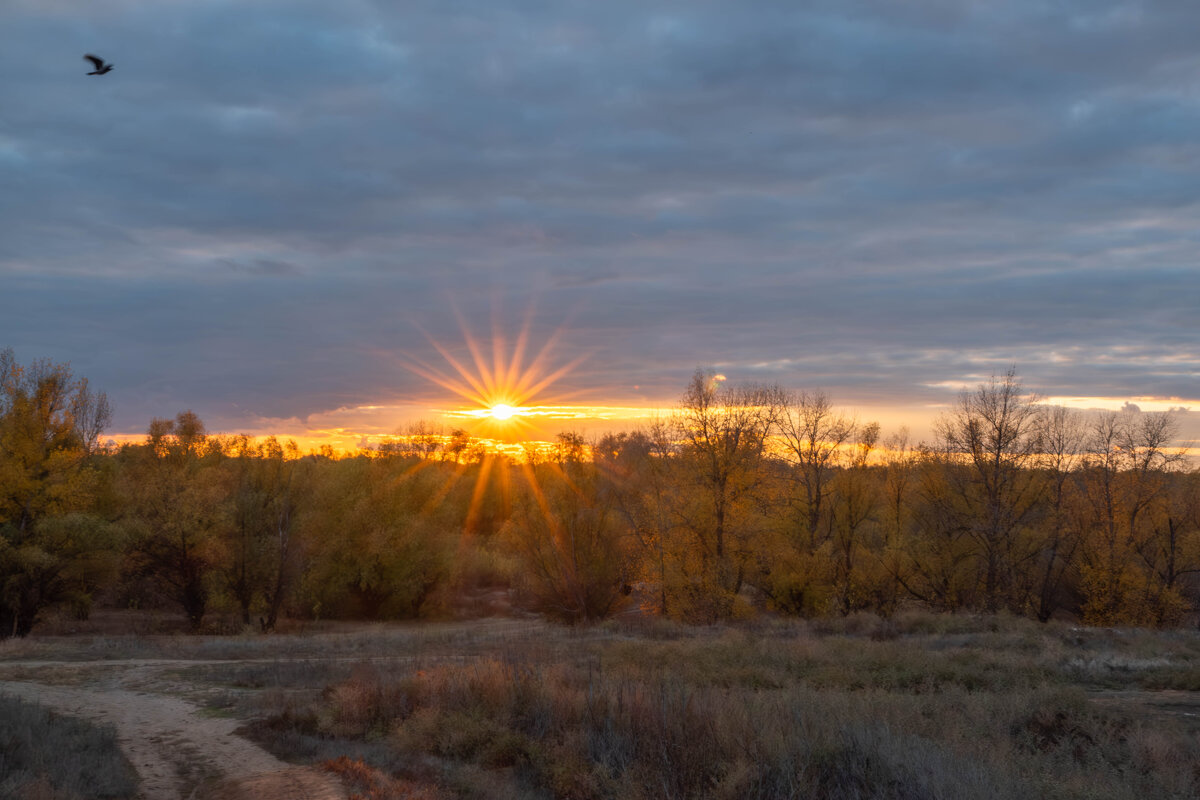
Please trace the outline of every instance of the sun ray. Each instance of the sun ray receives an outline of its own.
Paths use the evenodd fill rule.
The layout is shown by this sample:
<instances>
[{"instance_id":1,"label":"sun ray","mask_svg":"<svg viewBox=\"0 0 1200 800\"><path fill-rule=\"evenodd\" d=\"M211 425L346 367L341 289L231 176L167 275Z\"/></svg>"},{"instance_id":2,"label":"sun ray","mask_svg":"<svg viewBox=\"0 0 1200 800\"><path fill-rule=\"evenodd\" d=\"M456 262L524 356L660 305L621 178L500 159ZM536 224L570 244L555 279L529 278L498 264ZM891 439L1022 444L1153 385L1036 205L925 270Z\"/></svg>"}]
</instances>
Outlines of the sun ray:
<instances>
[{"instance_id":1,"label":"sun ray","mask_svg":"<svg viewBox=\"0 0 1200 800\"><path fill-rule=\"evenodd\" d=\"M452 306L451 313L462 337L460 346L440 341L418 324L417 328L444 363L431 363L417 355L404 353L392 357L406 369L463 400L470 408L445 409L440 412L447 417L467 422L466 429L475 440L490 442L485 446L493 452L503 452L507 444L538 437L553 420L580 419L580 415L561 403L581 394L581 390L563 391L553 387L586 360L590 352L563 361L558 351L566 329L562 325L548 332L544 339L535 344L533 330L535 315L533 307L526 308L519 326L511 332L505 330L497 313L492 314L490 342L478 337L461 310Z\"/></svg>"},{"instance_id":2,"label":"sun ray","mask_svg":"<svg viewBox=\"0 0 1200 800\"><path fill-rule=\"evenodd\" d=\"M526 313L525 319L520 329L504 379L507 386L515 387L521 374L521 367L528 342L533 316L532 306Z\"/></svg>"},{"instance_id":3,"label":"sun ray","mask_svg":"<svg viewBox=\"0 0 1200 800\"><path fill-rule=\"evenodd\" d=\"M478 343L460 311L455 307L454 313L480 379L482 383L486 388L485 395L490 396L496 394L496 381L493 372L489 367Z\"/></svg>"},{"instance_id":4,"label":"sun ray","mask_svg":"<svg viewBox=\"0 0 1200 800\"><path fill-rule=\"evenodd\" d=\"M527 460L521 462L520 467L530 491L546 521L553 527L557 519L550 508L549 503L541 487L532 464Z\"/></svg>"},{"instance_id":5,"label":"sun ray","mask_svg":"<svg viewBox=\"0 0 1200 800\"><path fill-rule=\"evenodd\" d=\"M478 402L487 395L487 388L476 376L472 371L465 366L445 347L433 337L422 329L418 328L430 343L438 352L454 369L468 386L474 390L474 395L463 388L463 384L459 383L450 377L445 377L441 371L411 356L412 360L426 369L425 375L414 369L419 374L473 402Z\"/></svg>"},{"instance_id":6,"label":"sun ray","mask_svg":"<svg viewBox=\"0 0 1200 800\"><path fill-rule=\"evenodd\" d=\"M588 354L583 354L549 374L533 385L525 392L525 396L530 397L534 397L550 385L564 376L582 363L588 356Z\"/></svg>"},{"instance_id":7,"label":"sun ray","mask_svg":"<svg viewBox=\"0 0 1200 800\"><path fill-rule=\"evenodd\" d=\"M465 475L468 468L466 464L457 464L451 479L443 482L436 492L432 493L422 506L420 512L423 515L431 512L441 505L444 499L462 479Z\"/></svg>"},{"instance_id":8,"label":"sun ray","mask_svg":"<svg viewBox=\"0 0 1200 800\"><path fill-rule=\"evenodd\" d=\"M487 486L487 481L493 465L498 457L489 454L480 462L480 472L476 479L464 523L464 535L474 531L478 522L479 512Z\"/></svg>"},{"instance_id":9,"label":"sun ray","mask_svg":"<svg viewBox=\"0 0 1200 800\"><path fill-rule=\"evenodd\" d=\"M562 329L560 328L552 332L534 357L529 367L520 374L518 382L513 386L513 392L524 399L531 398L534 394L529 388L536 380L539 373L545 371L545 364L547 363L561 333Z\"/></svg>"},{"instance_id":10,"label":"sun ray","mask_svg":"<svg viewBox=\"0 0 1200 800\"><path fill-rule=\"evenodd\" d=\"M401 366L435 384L436 384L470 402L477 402L482 396L482 392L457 380L441 371L414 357L406 359L399 359Z\"/></svg>"}]
</instances>

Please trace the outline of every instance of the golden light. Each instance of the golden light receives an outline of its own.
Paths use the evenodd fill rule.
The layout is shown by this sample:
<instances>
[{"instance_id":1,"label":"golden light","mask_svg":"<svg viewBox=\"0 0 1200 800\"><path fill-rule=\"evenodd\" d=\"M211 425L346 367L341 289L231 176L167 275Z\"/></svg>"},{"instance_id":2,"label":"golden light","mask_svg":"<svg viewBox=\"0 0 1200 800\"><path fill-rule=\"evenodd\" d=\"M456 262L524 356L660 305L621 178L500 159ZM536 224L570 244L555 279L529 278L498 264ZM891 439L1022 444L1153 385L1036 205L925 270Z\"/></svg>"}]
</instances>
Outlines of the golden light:
<instances>
[{"instance_id":1,"label":"golden light","mask_svg":"<svg viewBox=\"0 0 1200 800\"><path fill-rule=\"evenodd\" d=\"M518 409L504 403L500 403L492 406L489 410L490 416L494 419L503 421L512 418L515 414L519 413Z\"/></svg>"},{"instance_id":2,"label":"golden light","mask_svg":"<svg viewBox=\"0 0 1200 800\"><path fill-rule=\"evenodd\" d=\"M570 396L559 392L550 393L550 387L584 360L586 353L564 362L551 355L563 329L556 330L538 347L531 346L532 308L516 336L512 340L503 334L495 317L490 342L476 339L463 317L456 312L465 347L461 349L451 347L426 334L426 338L444 361L445 366L430 363L406 354L400 362L408 369L466 401L468 406L443 411L446 417L475 420L468 430L475 436L516 440L541 431L535 422L545 416L545 402L560 402Z\"/></svg>"},{"instance_id":3,"label":"golden light","mask_svg":"<svg viewBox=\"0 0 1200 800\"><path fill-rule=\"evenodd\" d=\"M441 361L424 360L411 353L390 353L386 355L404 368L457 397L462 405L433 409L450 425L465 431L492 452L520 456L532 447L551 447L556 433L565 429L578 430L592 423L610 426L616 420L656 419L662 411L659 407L598 406L571 403L584 392L577 390L563 391L558 382L586 359L588 353L578 353L572 358L561 358L554 353L565 328L560 327L539 343L534 343L532 333L533 312L531 308L514 335L506 335L495 316L490 337L480 338L473 333L465 318L455 311L463 342L459 347L438 340L417 326Z\"/></svg>"}]
</instances>

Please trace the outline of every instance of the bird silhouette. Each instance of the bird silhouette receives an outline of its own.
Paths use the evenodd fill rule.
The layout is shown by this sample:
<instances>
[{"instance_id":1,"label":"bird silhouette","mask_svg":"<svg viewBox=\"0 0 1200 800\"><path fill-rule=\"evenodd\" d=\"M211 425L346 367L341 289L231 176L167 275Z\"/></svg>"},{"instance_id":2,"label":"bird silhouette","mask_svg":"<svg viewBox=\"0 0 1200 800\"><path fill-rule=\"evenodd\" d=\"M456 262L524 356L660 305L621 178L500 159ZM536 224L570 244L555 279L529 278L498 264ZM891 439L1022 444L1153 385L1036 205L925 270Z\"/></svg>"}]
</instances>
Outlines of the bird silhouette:
<instances>
[{"instance_id":1,"label":"bird silhouette","mask_svg":"<svg viewBox=\"0 0 1200 800\"><path fill-rule=\"evenodd\" d=\"M105 63L101 58L91 54L86 54L83 58L91 62L94 66L94 71L87 73L89 75L102 75L107 73L113 69L113 65Z\"/></svg>"}]
</instances>

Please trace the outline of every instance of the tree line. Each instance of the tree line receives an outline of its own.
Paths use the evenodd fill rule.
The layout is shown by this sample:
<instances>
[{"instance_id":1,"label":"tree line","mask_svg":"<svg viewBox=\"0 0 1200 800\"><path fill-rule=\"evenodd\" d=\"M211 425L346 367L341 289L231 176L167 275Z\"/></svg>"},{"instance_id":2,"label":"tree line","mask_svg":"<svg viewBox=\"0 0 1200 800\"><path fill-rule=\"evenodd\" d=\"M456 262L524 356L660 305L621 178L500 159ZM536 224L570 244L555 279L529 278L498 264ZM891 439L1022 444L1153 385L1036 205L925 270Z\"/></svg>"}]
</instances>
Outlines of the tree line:
<instances>
[{"instance_id":1,"label":"tree line","mask_svg":"<svg viewBox=\"0 0 1200 800\"><path fill-rule=\"evenodd\" d=\"M1170 413L1080 412L1040 404L1011 370L965 393L938 422L933 442L911 443L903 430L883 438L879 425L843 414L822 392L790 392L775 386L733 385L697 370L672 414L644 428L587 439L563 432L552 448L514 458L490 452L466 435L420 423L388 444L341 458L326 450L302 455L294 443L210 434L192 411L150 421L144 441L117 447L99 443L110 416L108 401L65 365L42 361L20 366L9 349L0 352L0 637L25 636L45 609L59 605L84 618L95 602L121 607L175 607L197 631L215 616L271 631L283 617L380 619L470 613L470 599L503 592L521 606L572 622L598 620L630 607L695 623L741 618L767 611L808 616L870 611L885 615L912 604L939 610L1007 611L1044 620L1067 615L1089 624L1174 626L1189 618L1200 599L1200 474L1172 446L1178 419Z\"/></svg>"}]
</instances>

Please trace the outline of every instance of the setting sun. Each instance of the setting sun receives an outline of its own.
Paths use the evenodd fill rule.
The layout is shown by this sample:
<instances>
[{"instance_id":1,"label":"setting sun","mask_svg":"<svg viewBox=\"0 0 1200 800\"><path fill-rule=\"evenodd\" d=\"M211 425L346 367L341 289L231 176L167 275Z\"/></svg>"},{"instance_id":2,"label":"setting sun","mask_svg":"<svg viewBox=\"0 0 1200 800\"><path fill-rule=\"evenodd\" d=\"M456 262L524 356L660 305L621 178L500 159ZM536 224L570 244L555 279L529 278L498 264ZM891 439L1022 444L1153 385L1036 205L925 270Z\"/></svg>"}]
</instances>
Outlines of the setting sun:
<instances>
[{"instance_id":1,"label":"setting sun","mask_svg":"<svg viewBox=\"0 0 1200 800\"><path fill-rule=\"evenodd\" d=\"M518 409L506 404L501 403L492 406L489 410L489 416L494 419L503 421L512 418L515 414L519 413Z\"/></svg>"}]
</instances>

